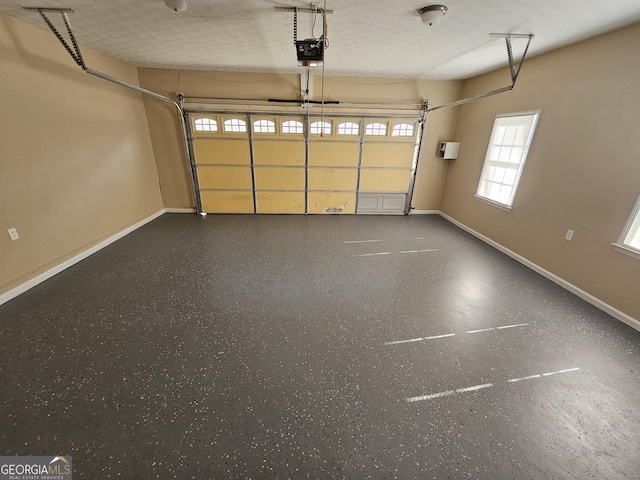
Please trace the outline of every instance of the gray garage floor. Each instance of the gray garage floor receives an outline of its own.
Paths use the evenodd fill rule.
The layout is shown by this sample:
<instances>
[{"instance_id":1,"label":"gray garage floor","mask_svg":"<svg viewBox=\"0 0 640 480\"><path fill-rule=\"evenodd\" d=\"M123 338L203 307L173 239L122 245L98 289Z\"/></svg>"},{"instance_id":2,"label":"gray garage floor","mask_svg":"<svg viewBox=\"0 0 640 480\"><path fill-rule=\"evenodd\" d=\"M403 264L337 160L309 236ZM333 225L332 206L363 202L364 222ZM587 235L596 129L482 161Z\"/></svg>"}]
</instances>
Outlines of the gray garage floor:
<instances>
[{"instance_id":1,"label":"gray garage floor","mask_svg":"<svg viewBox=\"0 0 640 480\"><path fill-rule=\"evenodd\" d=\"M207 216L167 214L41 285L0 307L0 452L4 455L72 455L75 478L349 478L479 478L483 479L596 478L638 478L640 461L640 333L607 315L438 217Z\"/></svg>"}]
</instances>

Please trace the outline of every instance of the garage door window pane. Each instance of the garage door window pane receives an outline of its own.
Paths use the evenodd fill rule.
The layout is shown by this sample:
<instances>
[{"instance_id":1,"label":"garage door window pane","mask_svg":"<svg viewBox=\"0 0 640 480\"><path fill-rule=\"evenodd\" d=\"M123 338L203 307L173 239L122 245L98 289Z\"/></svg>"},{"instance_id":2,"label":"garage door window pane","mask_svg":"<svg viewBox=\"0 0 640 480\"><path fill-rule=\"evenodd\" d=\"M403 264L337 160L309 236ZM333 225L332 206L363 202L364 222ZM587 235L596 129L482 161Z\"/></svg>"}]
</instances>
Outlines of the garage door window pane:
<instances>
[{"instance_id":1,"label":"garage door window pane","mask_svg":"<svg viewBox=\"0 0 640 480\"><path fill-rule=\"evenodd\" d=\"M368 136L386 136L386 131L387 125L383 123L369 123L366 127L365 134Z\"/></svg>"},{"instance_id":2,"label":"garage door window pane","mask_svg":"<svg viewBox=\"0 0 640 480\"><path fill-rule=\"evenodd\" d=\"M253 123L254 132L259 133L275 133L275 122L268 120L258 120Z\"/></svg>"},{"instance_id":3,"label":"garage door window pane","mask_svg":"<svg viewBox=\"0 0 640 480\"><path fill-rule=\"evenodd\" d=\"M320 134L331 135L331 123L327 122L322 122L319 121L311 123L310 128L310 134Z\"/></svg>"},{"instance_id":4,"label":"garage door window pane","mask_svg":"<svg viewBox=\"0 0 640 480\"><path fill-rule=\"evenodd\" d=\"M303 134L303 124L299 121L290 120L282 123L282 134Z\"/></svg>"},{"instance_id":5,"label":"garage door window pane","mask_svg":"<svg viewBox=\"0 0 640 480\"><path fill-rule=\"evenodd\" d=\"M354 122L343 122L338 125L338 135L359 135L359 124Z\"/></svg>"},{"instance_id":6,"label":"garage door window pane","mask_svg":"<svg viewBox=\"0 0 640 480\"><path fill-rule=\"evenodd\" d=\"M195 131L212 132L218 132L216 120L209 118L199 118L194 121Z\"/></svg>"},{"instance_id":7,"label":"garage door window pane","mask_svg":"<svg viewBox=\"0 0 640 480\"><path fill-rule=\"evenodd\" d=\"M246 124L245 120L234 118L232 119L228 119L224 121L224 132L237 133L242 133L247 131Z\"/></svg>"},{"instance_id":8,"label":"garage door window pane","mask_svg":"<svg viewBox=\"0 0 640 480\"><path fill-rule=\"evenodd\" d=\"M392 136L395 137L409 137L413 136L414 127L412 124L402 123L401 124L397 124L393 127Z\"/></svg>"}]
</instances>

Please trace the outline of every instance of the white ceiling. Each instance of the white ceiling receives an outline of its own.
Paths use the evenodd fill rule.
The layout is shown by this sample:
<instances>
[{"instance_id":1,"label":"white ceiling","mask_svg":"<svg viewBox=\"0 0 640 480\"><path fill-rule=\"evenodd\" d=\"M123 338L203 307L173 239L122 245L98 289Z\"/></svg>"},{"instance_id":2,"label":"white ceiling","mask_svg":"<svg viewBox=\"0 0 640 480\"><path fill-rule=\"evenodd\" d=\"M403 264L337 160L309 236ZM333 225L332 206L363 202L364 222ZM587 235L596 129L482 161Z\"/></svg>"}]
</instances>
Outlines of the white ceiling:
<instances>
[{"instance_id":1,"label":"white ceiling","mask_svg":"<svg viewBox=\"0 0 640 480\"><path fill-rule=\"evenodd\" d=\"M545 52L640 20L640 0L443 0L450 10L440 23L432 27L424 26L416 10L432 2L421 0L327 0L327 8L335 12L327 16L329 47L325 55L326 74L441 79L464 79L506 64L507 58L504 40L489 37L489 33L534 33L529 55ZM174 13L160 0L0 0L0 11L24 21L47 28L38 13L25 11L21 7L68 7L76 10L69 17L78 42L139 67L299 73L293 42L293 14L273 11L276 6L310 7L310 3L296 0L191 0L186 12ZM310 37L313 15L300 13L298 19L298 38ZM518 58L527 40L513 40L514 53ZM318 16L315 34L320 37L323 22ZM50 14L51 19L61 26L58 15Z\"/></svg>"}]
</instances>

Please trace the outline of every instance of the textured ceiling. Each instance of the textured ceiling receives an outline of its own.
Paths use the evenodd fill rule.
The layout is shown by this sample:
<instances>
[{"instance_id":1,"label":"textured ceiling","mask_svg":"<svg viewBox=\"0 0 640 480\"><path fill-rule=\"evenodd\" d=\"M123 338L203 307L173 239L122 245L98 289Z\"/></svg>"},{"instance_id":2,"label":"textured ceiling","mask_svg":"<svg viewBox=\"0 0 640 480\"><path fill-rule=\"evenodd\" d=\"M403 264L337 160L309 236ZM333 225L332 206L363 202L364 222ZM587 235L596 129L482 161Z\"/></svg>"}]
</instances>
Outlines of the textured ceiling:
<instances>
[{"instance_id":1,"label":"textured ceiling","mask_svg":"<svg viewBox=\"0 0 640 480\"><path fill-rule=\"evenodd\" d=\"M329 47L325 55L326 74L441 79L464 79L506 64L506 49L503 40L489 37L491 32L536 34L529 51L533 55L581 40L640 20L640 0L444 0L450 10L440 23L432 27L423 26L416 10L432 3L421 0L328 0L327 7L335 12L327 16ZM276 6L310 7L310 3L293 0L281 2L269 0L191 0L186 12L176 13L167 8L162 0L21 0L0 0L0 11L24 21L47 28L37 12L24 11L21 7L68 7L76 10L68 18L79 42L136 66L163 68L299 73L293 45L293 14L273 11ZM298 35L300 39L312 36L313 15L300 13L298 21ZM527 40L514 40L514 52L518 57ZM323 26L319 16L314 33L319 36ZM59 15L50 14L59 23Z\"/></svg>"}]
</instances>

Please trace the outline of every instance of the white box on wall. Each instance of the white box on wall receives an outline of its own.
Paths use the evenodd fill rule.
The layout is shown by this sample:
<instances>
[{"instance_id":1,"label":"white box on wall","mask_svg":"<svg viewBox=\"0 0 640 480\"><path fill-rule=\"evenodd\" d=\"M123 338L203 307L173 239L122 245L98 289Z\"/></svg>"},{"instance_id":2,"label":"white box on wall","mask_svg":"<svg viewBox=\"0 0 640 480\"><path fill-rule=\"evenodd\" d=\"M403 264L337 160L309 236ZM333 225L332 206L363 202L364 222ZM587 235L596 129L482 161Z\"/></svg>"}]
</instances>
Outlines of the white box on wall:
<instances>
[{"instance_id":1,"label":"white box on wall","mask_svg":"<svg viewBox=\"0 0 640 480\"><path fill-rule=\"evenodd\" d=\"M460 146L460 142L440 142L437 157L445 159L455 159L457 158Z\"/></svg>"}]
</instances>

